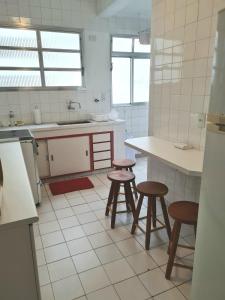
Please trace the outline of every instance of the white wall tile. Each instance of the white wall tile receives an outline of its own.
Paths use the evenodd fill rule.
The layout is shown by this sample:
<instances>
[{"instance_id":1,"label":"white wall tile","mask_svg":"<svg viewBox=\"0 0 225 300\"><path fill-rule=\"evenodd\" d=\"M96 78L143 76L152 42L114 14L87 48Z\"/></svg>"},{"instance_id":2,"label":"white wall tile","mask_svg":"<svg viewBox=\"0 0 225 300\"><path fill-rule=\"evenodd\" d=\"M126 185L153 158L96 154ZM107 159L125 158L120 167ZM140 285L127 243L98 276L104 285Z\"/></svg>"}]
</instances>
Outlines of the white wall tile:
<instances>
[{"instance_id":1,"label":"white wall tile","mask_svg":"<svg viewBox=\"0 0 225 300\"><path fill-rule=\"evenodd\" d=\"M161 0L159 5L157 1L153 1L152 16L152 46L151 85L149 119L149 132L155 136L160 137L175 142L188 142L196 148L204 149L206 129L197 128L196 114L202 112L207 113L209 104L212 67L217 21L217 11L225 8L225 0ZM169 187L169 194L167 198L171 201L184 199L198 201L200 185L200 178L192 178L175 171L156 160L149 159L149 169L148 176L157 180L163 180ZM169 181L165 174L169 174L168 169L177 175ZM169 27L169 30L156 29L156 25L162 28L166 23ZM185 25L180 18L185 14ZM172 44L174 46L172 52L168 51ZM164 6L164 11L157 11ZM163 52L161 45L165 45Z\"/></svg>"}]
</instances>

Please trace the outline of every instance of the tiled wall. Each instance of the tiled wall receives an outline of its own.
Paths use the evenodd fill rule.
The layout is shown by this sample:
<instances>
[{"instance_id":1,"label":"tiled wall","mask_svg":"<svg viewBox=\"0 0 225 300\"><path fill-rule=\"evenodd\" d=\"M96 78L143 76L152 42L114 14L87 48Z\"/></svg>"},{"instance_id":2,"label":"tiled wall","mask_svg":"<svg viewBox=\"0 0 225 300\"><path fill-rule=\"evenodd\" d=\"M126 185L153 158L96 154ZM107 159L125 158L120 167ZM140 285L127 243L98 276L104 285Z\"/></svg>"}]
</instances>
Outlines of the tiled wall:
<instances>
[{"instance_id":1,"label":"tiled wall","mask_svg":"<svg viewBox=\"0 0 225 300\"><path fill-rule=\"evenodd\" d=\"M146 136L148 135L148 106L147 104L145 105L127 106L117 107L116 110L118 111L120 118L126 120L126 135L128 138Z\"/></svg>"},{"instance_id":2,"label":"tiled wall","mask_svg":"<svg viewBox=\"0 0 225 300\"><path fill-rule=\"evenodd\" d=\"M18 92L0 92L0 121L6 126L9 122L8 116L9 110L13 110L16 116L15 120L22 120L30 124L33 120L32 111L35 105L38 105L41 109L43 121L48 122L73 119L85 117L84 113L96 112L100 113L105 112L109 112L111 108L110 99L111 93L110 70L110 34L135 34L139 31L149 26L146 20L122 18L116 18L104 19L96 16L96 1L90 0L0 0L0 23L12 24L17 23L36 25L64 27L83 29L84 59L86 89L79 91L54 91L46 92L42 91ZM137 108L137 115L132 107L126 108L126 114L120 113L120 117L125 117L128 131L133 135L137 134L138 129L132 133L130 132L134 127L132 119L135 120L140 117L143 131L147 132L147 114L145 114L145 123L141 113L142 107ZM81 112L69 112L67 109L67 102L72 99L81 103L82 107ZM93 100L98 97L103 100L97 104Z\"/></svg>"},{"instance_id":3,"label":"tiled wall","mask_svg":"<svg viewBox=\"0 0 225 300\"><path fill-rule=\"evenodd\" d=\"M150 99L150 113L149 117L151 134L164 139L172 141L189 143L199 149L204 149L205 135L205 128L198 128L196 118L197 113L206 113L208 109L212 66L212 58L214 50L214 42L216 34L217 11L225 7L225 0L153 0L151 32L152 36L151 94ZM200 184L200 180L188 177L154 160L150 160L149 165L149 176L154 179L161 180L167 183L170 189L169 200L177 200L181 199L198 200Z\"/></svg>"}]
</instances>

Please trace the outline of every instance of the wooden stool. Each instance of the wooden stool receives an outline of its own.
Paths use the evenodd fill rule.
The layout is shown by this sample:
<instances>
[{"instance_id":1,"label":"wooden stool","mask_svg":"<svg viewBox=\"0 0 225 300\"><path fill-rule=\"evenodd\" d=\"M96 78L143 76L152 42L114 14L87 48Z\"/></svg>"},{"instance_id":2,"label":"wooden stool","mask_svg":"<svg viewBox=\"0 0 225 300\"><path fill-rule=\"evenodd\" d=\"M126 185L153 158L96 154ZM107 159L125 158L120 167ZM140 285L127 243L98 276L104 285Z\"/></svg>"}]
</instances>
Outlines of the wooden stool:
<instances>
[{"instance_id":1,"label":"wooden stool","mask_svg":"<svg viewBox=\"0 0 225 300\"><path fill-rule=\"evenodd\" d=\"M190 249L194 249L194 247L183 245L178 244L181 226L183 224L193 225L194 226L195 234L196 234L197 223L198 209L198 204L193 202L187 201L178 201L180 202L175 202L170 205L168 209L169 215L175 220L172 232L171 239L169 243L168 251L169 257L167 265L166 273L165 275L166 279L170 279L171 274L173 266L177 266L193 270L193 267L182 264L176 263L174 263L175 256L176 254L177 246Z\"/></svg>"},{"instance_id":2,"label":"wooden stool","mask_svg":"<svg viewBox=\"0 0 225 300\"><path fill-rule=\"evenodd\" d=\"M146 250L149 250L150 244L150 238L151 232L166 228L169 239L171 235L171 229L168 216L164 197L168 192L167 186L161 183L157 182L146 181L138 184L137 186L137 190L140 194L138 203L137 208L134 215L134 221L132 226L131 233L134 234L137 226L146 236L145 245ZM156 216L156 199L159 198L161 205L164 218L165 224L160 221ZM149 197L148 198L147 217L143 217L139 218L139 216L144 197L145 196ZM147 218L146 228L146 232L139 226L138 221ZM162 226L156 227L157 221ZM151 219L152 221L153 229L151 229Z\"/></svg>"},{"instance_id":3,"label":"wooden stool","mask_svg":"<svg viewBox=\"0 0 225 300\"><path fill-rule=\"evenodd\" d=\"M111 228L115 228L115 224L116 214L119 213L129 212L131 211L134 215L135 207L135 206L132 192L130 183L134 180L135 176L134 174L128 171L122 170L116 170L111 172L107 175L108 179L112 182L109 194L106 210L105 215L108 216L111 209L111 204L112 206L112 213L111 224ZM119 192L121 183L122 184L124 184L125 196L125 201L119 201L118 200ZM127 210L125 211L119 211L117 212L117 204L119 203L123 203L125 202L126 204Z\"/></svg>"},{"instance_id":4,"label":"wooden stool","mask_svg":"<svg viewBox=\"0 0 225 300\"><path fill-rule=\"evenodd\" d=\"M133 167L135 166L136 162L132 160L127 159L123 159L121 160L113 160L112 164L115 168L116 170L120 170L124 169L133 173ZM137 193L135 179L132 182L133 193L134 193L136 199L138 199L138 195Z\"/></svg>"}]
</instances>

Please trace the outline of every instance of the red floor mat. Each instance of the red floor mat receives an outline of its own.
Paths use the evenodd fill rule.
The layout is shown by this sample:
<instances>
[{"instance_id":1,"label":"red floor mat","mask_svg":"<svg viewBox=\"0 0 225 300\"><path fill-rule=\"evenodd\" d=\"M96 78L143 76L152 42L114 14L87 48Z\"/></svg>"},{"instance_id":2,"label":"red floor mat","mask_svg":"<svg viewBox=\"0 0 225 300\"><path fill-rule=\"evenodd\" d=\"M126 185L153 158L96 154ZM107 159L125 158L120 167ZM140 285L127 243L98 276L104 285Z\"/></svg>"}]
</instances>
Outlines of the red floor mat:
<instances>
[{"instance_id":1,"label":"red floor mat","mask_svg":"<svg viewBox=\"0 0 225 300\"><path fill-rule=\"evenodd\" d=\"M70 180L66 180L52 183L49 184L50 189L53 195L58 195L67 193L75 191L93 188L94 186L87 176L82 178L74 179Z\"/></svg>"}]
</instances>

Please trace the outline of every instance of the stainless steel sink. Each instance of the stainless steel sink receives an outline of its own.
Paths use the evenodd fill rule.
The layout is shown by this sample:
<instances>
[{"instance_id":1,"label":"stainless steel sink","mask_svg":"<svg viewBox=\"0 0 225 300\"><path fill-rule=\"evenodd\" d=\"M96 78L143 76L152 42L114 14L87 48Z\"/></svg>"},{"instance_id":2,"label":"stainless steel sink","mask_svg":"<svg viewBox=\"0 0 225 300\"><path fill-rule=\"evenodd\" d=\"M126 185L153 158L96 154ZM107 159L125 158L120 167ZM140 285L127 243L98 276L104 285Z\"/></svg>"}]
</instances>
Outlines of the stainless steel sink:
<instances>
[{"instance_id":1,"label":"stainless steel sink","mask_svg":"<svg viewBox=\"0 0 225 300\"><path fill-rule=\"evenodd\" d=\"M91 121L87 120L82 120L78 121L63 121L57 122L57 125L67 125L80 124L84 124L91 123Z\"/></svg>"}]
</instances>

